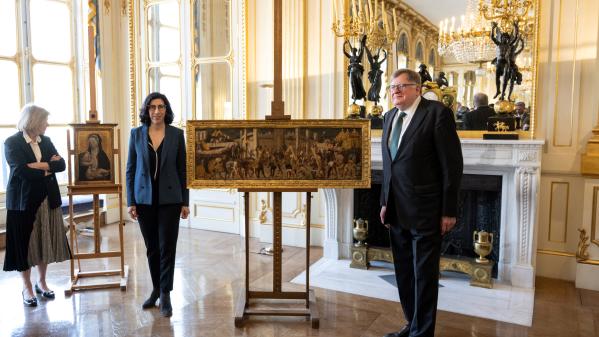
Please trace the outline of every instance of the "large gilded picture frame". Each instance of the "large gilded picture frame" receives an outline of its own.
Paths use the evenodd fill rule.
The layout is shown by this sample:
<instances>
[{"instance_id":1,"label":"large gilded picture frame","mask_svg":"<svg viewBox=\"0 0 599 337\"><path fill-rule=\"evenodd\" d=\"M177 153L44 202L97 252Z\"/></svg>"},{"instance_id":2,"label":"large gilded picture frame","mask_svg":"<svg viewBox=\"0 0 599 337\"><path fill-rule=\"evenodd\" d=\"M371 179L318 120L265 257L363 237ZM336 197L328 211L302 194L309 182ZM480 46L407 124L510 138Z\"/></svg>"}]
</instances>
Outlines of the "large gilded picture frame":
<instances>
[{"instance_id":1,"label":"large gilded picture frame","mask_svg":"<svg viewBox=\"0 0 599 337\"><path fill-rule=\"evenodd\" d=\"M187 121L187 179L189 188L227 188L278 189L349 188L370 188L370 125L368 120L294 120L272 121L222 120L199 121Z\"/></svg>"}]
</instances>

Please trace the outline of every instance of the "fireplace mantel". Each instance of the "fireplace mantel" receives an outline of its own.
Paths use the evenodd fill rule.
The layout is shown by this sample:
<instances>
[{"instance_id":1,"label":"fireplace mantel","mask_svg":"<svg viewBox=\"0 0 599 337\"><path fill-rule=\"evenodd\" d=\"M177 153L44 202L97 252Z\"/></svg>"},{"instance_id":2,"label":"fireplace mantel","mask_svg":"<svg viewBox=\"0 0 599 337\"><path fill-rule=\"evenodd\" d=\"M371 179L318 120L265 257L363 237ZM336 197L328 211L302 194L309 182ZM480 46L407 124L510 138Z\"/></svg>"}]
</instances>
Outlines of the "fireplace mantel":
<instances>
[{"instance_id":1,"label":"fireplace mantel","mask_svg":"<svg viewBox=\"0 0 599 337\"><path fill-rule=\"evenodd\" d=\"M495 175L502 176L500 255L498 263L498 279L515 287L533 288L534 286L538 198L543 140L493 140L461 139L464 162L464 173ZM324 243L324 258L345 259L350 257L350 247L352 243L353 191L349 189L324 189L326 212L326 237ZM380 138L372 138L372 170L382 170L382 162Z\"/></svg>"}]
</instances>

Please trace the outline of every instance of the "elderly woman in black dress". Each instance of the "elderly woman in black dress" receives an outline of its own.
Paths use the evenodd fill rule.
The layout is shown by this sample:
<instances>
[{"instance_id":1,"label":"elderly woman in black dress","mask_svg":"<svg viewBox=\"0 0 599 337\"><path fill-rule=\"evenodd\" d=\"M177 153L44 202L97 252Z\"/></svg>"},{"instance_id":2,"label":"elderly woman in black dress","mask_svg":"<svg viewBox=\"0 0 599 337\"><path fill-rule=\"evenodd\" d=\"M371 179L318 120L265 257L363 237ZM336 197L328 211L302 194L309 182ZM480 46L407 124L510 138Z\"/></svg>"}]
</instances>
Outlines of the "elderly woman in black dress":
<instances>
[{"instance_id":1,"label":"elderly woman in black dress","mask_svg":"<svg viewBox=\"0 0 599 337\"><path fill-rule=\"evenodd\" d=\"M18 132L5 140L5 156L10 169L10 174L6 192L7 224L7 243L3 270L8 271L18 270L21 274L23 283L22 297L25 306L37 306L37 300L34 291L47 299L53 299L55 296L46 283L47 264L69 260L71 256L61 211L61 199L55 173L65 171L65 161L58 153L52 142L44 133L48 125L48 111L38 106L29 104L22 109L21 116L17 126ZM30 278L33 265L38 267L38 281L33 288Z\"/></svg>"}]
</instances>

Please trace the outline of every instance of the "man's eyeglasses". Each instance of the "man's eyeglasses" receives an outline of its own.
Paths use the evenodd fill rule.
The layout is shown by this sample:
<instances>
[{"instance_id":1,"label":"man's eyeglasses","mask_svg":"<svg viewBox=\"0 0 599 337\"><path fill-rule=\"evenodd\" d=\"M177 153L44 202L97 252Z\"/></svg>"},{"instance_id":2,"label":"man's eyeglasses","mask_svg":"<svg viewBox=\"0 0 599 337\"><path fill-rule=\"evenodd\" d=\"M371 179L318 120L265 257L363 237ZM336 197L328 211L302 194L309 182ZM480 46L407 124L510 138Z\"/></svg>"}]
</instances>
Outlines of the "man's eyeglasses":
<instances>
[{"instance_id":1,"label":"man's eyeglasses","mask_svg":"<svg viewBox=\"0 0 599 337\"><path fill-rule=\"evenodd\" d=\"M388 86L388 88L390 91L394 91L398 90L402 91L406 88L412 86L416 86L419 84L413 83L407 83L405 84L393 84Z\"/></svg>"},{"instance_id":2,"label":"man's eyeglasses","mask_svg":"<svg viewBox=\"0 0 599 337\"><path fill-rule=\"evenodd\" d=\"M166 109L166 105L161 104L159 105L149 105L148 107L150 111L155 110L157 109L162 111Z\"/></svg>"}]
</instances>

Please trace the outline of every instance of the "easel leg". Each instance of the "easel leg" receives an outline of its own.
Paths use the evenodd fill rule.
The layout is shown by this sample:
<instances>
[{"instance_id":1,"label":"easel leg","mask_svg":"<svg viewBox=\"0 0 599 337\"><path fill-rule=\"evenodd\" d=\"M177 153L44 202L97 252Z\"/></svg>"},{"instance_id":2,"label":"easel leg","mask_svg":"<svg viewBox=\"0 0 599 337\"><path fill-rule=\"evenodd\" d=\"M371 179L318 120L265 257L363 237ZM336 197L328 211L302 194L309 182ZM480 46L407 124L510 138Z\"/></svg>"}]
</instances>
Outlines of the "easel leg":
<instances>
[{"instance_id":1,"label":"easel leg","mask_svg":"<svg viewBox=\"0 0 599 337\"><path fill-rule=\"evenodd\" d=\"M120 258L121 282L120 288L122 292L127 290L128 272L128 266L125 266L124 261L124 227L125 223L123 220L122 207L119 207L119 229L120 249L121 253ZM122 194L119 194L119 205L122 205Z\"/></svg>"},{"instance_id":2,"label":"easel leg","mask_svg":"<svg viewBox=\"0 0 599 337\"><path fill-rule=\"evenodd\" d=\"M306 283L305 281L306 287L306 308L310 308L310 295L309 297L310 289L309 284L310 276L309 278L310 260L310 247L311 223L310 219L311 209L311 192L306 192L306 234Z\"/></svg>"},{"instance_id":3,"label":"easel leg","mask_svg":"<svg viewBox=\"0 0 599 337\"><path fill-rule=\"evenodd\" d=\"M100 219L99 212L100 214L99 205L99 195L97 194L93 194L93 206L94 210L93 210L94 232L94 250L96 254L101 252L100 246L101 242L100 223Z\"/></svg>"},{"instance_id":4,"label":"easel leg","mask_svg":"<svg viewBox=\"0 0 599 337\"><path fill-rule=\"evenodd\" d=\"M76 241L75 234L75 225L73 217L73 198L71 194L69 194L69 231L71 242L71 251L75 245ZM75 278L74 269L74 258L71 258L70 261L70 281L69 287L65 289L65 296L70 296L72 292L72 285Z\"/></svg>"},{"instance_id":5,"label":"easel leg","mask_svg":"<svg viewBox=\"0 0 599 337\"><path fill-rule=\"evenodd\" d=\"M245 318L245 311L249 303L249 235L249 192L244 192L244 210L245 218L244 225L245 231L244 235L245 235L244 241L245 245L245 288L243 293L239 294L236 302L235 311L234 321L235 327L241 327Z\"/></svg>"},{"instance_id":6,"label":"easel leg","mask_svg":"<svg viewBox=\"0 0 599 337\"><path fill-rule=\"evenodd\" d=\"M273 195L274 204L273 217L273 265L273 293L279 293L282 291L282 212L281 208L282 196L282 192L274 192Z\"/></svg>"},{"instance_id":7,"label":"easel leg","mask_svg":"<svg viewBox=\"0 0 599 337\"><path fill-rule=\"evenodd\" d=\"M314 290L310 290L309 293L309 307L311 326L314 329L319 329L319 313L316 301L316 298Z\"/></svg>"},{"instance_id":8,"label":"easel leg","mask_svg":"<svg viewBox=\"0 0 599 337\"><path fill-rule=\"evenodd\" d=\"M307 250L306 255L307 281L305 291L295 292L282 292L282 191L273 191L273 245L274 249L273 260L273 287L271 292L265 291L249 291L249 193L244 190L245 222L245 248L246 252L245 291L239 294L236 302L234 323L236 327L241 327L245 318L252 315L263 316L302 316L310 319L312 328L319 329L319 314L316 302L314 291L309 289L310 240L310 226L309 215L311 204L311 194L307 192L307 210L308 214L306 223L307 225L306 242ZM249 303L252 298L254 299L275 300L305 300L305 308L297 309L293 308L250 308Z\"/></svg>"}]
</instances>

